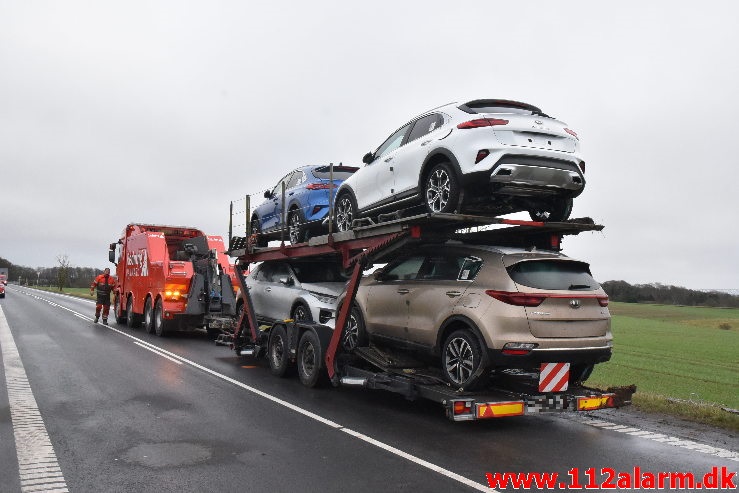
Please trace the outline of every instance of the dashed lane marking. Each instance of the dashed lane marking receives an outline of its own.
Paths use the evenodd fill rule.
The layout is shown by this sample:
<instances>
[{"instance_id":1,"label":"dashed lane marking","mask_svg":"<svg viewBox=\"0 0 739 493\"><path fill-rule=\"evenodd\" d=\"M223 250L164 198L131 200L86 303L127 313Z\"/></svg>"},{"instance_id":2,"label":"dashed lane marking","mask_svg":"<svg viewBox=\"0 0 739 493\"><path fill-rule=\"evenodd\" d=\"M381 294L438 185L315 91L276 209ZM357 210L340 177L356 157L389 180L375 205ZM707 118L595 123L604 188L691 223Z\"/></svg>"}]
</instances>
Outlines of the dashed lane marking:
<instances>
[{"instance_id":1,"label":"dashed lane marking","mask_svg":"<svg viewBox=\"0 0 739 493\"><path fill-rule=\"evenodd\" d=\"M2 308L0 306L0 343L6 380L8 397L17 453L21 491L25 493L44 491L68 492L67 486L35 399L19 354Z\"/></svg>"}]
</instances>

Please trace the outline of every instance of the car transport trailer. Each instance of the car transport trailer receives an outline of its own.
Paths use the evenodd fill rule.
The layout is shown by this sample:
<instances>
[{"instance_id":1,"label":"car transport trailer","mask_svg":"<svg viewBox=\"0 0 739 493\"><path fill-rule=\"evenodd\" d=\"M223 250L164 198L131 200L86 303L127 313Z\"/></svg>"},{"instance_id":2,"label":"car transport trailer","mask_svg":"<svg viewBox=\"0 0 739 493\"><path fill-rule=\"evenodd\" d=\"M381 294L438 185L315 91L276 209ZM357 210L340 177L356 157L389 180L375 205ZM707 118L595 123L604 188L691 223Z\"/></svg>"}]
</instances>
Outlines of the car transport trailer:
<instances>
[{"instance_id":1,"label":"car transport trailer","mask_svg":"<svg viewBox=\"0 0 739 493\"><path fill-rule=\"evenodd\" d=\"M572 383L562 391L551 391L543 384L548 374L543 364L540 372L505 371L494 379L492 385L480 391L466 391L455 388L444 379L439 371L414 359L411 355L373 344L346 352L341 343L362 273L374 263L382 263L402 250L423 244L441 243L450 239L483 244L560 251L563 236L604 229L587 218L558 223L523 221L481 216L436 213L424 214L356 227L352 230L311 238L307 243L261 248L255 235L230 238L229 255L237 258L235 266L244 308L233 334L223 334L216 342L231 347L239 356L268 357L271 373L284 377L292 366L296 366L299 378L304 385L313 387L327 378L333 386L350 386L385 390L400 394L411 400L422 398L441 403L449 419L457 421L525 415L542 412L584 411L628 405L635 390L633 386L603 391ZM287 320L268 326L259 326L243 275L250 263L307 258L335 261L351 273L345 298L338 311L335 330L320 324Z\"/></svg>"}]
</instances>

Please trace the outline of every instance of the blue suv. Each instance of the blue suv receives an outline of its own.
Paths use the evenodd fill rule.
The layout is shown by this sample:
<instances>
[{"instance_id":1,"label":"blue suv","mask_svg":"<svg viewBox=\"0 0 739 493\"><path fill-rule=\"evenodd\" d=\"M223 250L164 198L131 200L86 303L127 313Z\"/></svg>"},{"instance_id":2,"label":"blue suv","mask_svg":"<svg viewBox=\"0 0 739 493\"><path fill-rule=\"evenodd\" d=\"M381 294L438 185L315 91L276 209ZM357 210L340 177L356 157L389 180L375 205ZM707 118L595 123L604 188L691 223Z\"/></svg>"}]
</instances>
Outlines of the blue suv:
<instances>
[{"instance_id":1,"label":"blue suv","mask_svg":"<svg viewBox=\"0 0 739 493\"><path fill-rule=\"evenodd\" d=\"M333 185L331 184L329 164L320 166L305 166L288 173L271 189L264 193L266 201L254 209L251 218L252 233L259 233L258 246L266 246L268 239L280 239L280 233L285 226L283 222L282 185L285 184L285 213L288 237L292 244L303 242L323 229L323 221L329 213L331 187L335 191L343 181L360 168L340 165L333 167Z\"/></svg>"}]
</instances>

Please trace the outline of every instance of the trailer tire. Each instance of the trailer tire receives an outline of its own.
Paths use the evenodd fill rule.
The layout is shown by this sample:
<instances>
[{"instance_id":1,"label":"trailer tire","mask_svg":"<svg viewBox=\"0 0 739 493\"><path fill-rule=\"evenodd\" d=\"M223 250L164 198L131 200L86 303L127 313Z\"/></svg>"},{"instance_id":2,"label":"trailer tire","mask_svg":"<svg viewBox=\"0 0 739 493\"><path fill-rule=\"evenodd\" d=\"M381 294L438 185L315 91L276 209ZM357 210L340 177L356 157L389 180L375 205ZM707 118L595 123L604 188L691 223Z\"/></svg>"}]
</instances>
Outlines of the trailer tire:
<instances>
[{"instance_id":1,"label":"trailer tire","mask_svg":"<svg viewBox=\"0 0 739 493\"><path fill-rule=\"evenodd\" d=\"M133 310L133 297L129 295L127 299L126 310L126 321L128 328L132 329L140 327L141 322L141 316L134 313Z\"/></svg>"},{"instance_id":2,"label":"trailer tire","mask_svg":"<svg viewBox=\"0 0 739 493\"><path fill-rule=\"evenodd\" d=\"M116 323L120 325L126 324L126 318L120 304L120 294L115 292L114 298L114 302L113 313Z\"/></svg>"},{"instance_id":3,"label":"trailer tire","mask_svg":"<svg viewBox=\"0 0 739 493\"><path fill-rule=\"evenodd\" d=\"M168 331L168 321L164 319L163 310L162 300L158 299L155 304L153 320L154 331L157 336L161 337L165 337Z\"/></svg>"},{"instance_id":4,"label":"trailer tire","mask_svg":"<svg viewBox=\"0 0 739 493\"><path fill-rule=\"evenodd\" d=\"M152 300L150 296L148 296L145 302L144 308L143 321L143 327L146 333L151 334L154 328L153 325L153 311Z\"/></svg>"},{"instance_id":5,"label":"trailer tire","mask_svg":"<svg viewBox=\"0 0 739 493\"><path fill-rule=\"evenodd\" d=\"M353 305L347 321L342 338L342 346L344 350L351 351L358 347L366 346L368 342L368 338L363 318L360 309L355 305Z\"/></svg>"},{"instance_id":6,"label":"trailer tire","mask_svg":"<svg viewBox=\"0 0 739 493\"><path fill-rule=\"evenodd\" d=\"M311 322L313 321L311 312L309 308L306 304L302 302L298 302L293 308L291 313L291 317L294 321Z\"/></svg>"},{"instance_id":7,"label":"trailer tire","mask_svg":"<svg viewBox=\"0 0 739 493\"><path fill-rule=\"evenodd\" d=\"M268 346L268 356L270 371L273 375L280 377L285 377L291 367L289 355L289 345L286 331L282 325L277 325L271 328Z\"/></svg>"},{"instance_id":8,"label":"trailer tire","mask_svg":"<svg viewBox=\"0 0 739 493\"><path fill-rule=\"evenodd\" d=\"M323 351L318 336L311 330L306 330L300 338L297 353L297 361L298 375L301 382L304 386L311 388L318 386L321 381L323 365Z\"/></svg>"},{"instance_id":9,"label":"trailer tire","mask_svg":"<svg viewBox=\"0 0 739 493\"><path fill-rule=\"evenodd\" d=\"M460 329L451 333L446 339L442 347L441 364L443 375L454 387L464 390L471 390L482 387L488 381L487 360L486 353L482 350L479 340L471 330L465 329Z\"/></svg>"}]
</instances>

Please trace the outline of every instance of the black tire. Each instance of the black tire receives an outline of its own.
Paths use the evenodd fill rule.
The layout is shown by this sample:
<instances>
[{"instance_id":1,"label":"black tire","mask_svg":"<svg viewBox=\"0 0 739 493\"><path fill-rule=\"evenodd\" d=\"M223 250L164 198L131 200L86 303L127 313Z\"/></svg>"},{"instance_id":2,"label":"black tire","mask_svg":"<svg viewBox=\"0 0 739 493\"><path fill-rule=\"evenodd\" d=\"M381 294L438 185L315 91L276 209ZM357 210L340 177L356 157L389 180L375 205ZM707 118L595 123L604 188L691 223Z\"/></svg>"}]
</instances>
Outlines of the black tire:
<instances>
[{"instance_id":1,"label":"black tire","mask_svg":"<svg viewBox=\"0 0 739 493\"><path fill-rule=\"evenodd\" d=\"M263 237L261 229L261 224L259 218L255 215L251 220L251 230L252 234L256 234L257 236L256 247L262 248L263 247L267 247L269 240Z\"/></svg>"},{"instance_id":2,"label":"black tire","mask_svg":"<svg viewBox=\"0 0 739 493\"><path fill-rule=\"evenodd\" d=\"M349 315L344 332L342 336L342 347L347 351L351 351L357 347L362 347L367 345L368 341L365 325L361 312L357 306L353 306Z\"/></svg>"},{"instance_id":3,"label":"black tire","mask_svg":"<svg viewBox=\"0 0 739 493\"><path fill-rule=\"evenodd\" d=\"M451 213L457 210L460 190L456 174L450 164L445 161L434 166L424 180L424 203L427 211L431 213Z\"/></svg>"},{"instance_id":4,"label":"black tire","mask_svg":"<svg viewBox=\"0 0 739 493\"><path fill-rule=\"evenodd\" d=\"M529 210L529 214L532 220L544 222L558 222L567 220L571 213L573 205L573 201L572 197L567 199L555 199L547 205L542 206Z\"/></svg>"},{"instance_id":5,"label":"black tire","mask_svg":"<svg viewBox=\"0 0 739 493\"><path fill-rule=\"evenodd\" d=\"M146 332L150 334L153 332L153 309L151 297L147 297L144 308L143 321L143 327Z\"/></svg>"},{"instance_id":6,"label":"black tire","mask_svg":"<svg viewBox=\"0 0 739 493\"><path fill-rule=\"evenodd\" d=\"M576 364L570 366L569 383L571 385L581 384L586 381L590 376L594 368L594 365L582 364Z\"/></svg>"},{"instance_id":7,"label":"black tire","mask_svg":"<svg viewBox=\"0 0 739 493\"><path fill-rule=\"evenodd\" d=\"M283 326L277 324L270 332L270 336L268 346L268 357L271 374L280 377L285 377L291 366L289 355L289 345L286 331Z\"/></svg>"},{"instance_id":8,"label":"black tire","mask_svg":"<svg viewBox=\"0 0 739 493\"><path fill-rule=\"evenodd\" d=\"M127 297L126 312L126 322L127 326L131 329L138 328L141 323L141 316L134 313L133 310L133 300L132 296Z\"/></svg>"},{"instance_id":9,"label":"black tire","mask_svg":"<svg viewBox=\"0 0 739 493\"><path fill-rule=\"evenodd\" d=\"M297 367L299 379L304 386L312 388L318 386L321 380L321 374L323 367L323 351L319 340L316 334L310 330L306 330L302 335L298 343L297 356Z\"/></svg>"},{"instance_id":10,"label":"black tire","mask_svg":"<svg viewBox=\"0 0 739 493\"><path fill-rule=\"evenodd\" d=\"M358 218L357 213L357 206L356 201L350 193L346 192L342 192L336 199L334 210L335 217L334 219L337 232L340 232L351 230L353 220Z\"/></svg>"},{"instance_id":11,"label":"black tire","mask_svg":"<svg viewBox=\"0 0 739 493\"><path fill-rule=\"evenodd\" d=\"M117 292L114 296L114 302L113 313L116 323L120 325L126 324L127 317L125 313L122 309L120 303L120 296Z\"/></svg>"},{"instance_id":12,"label":"black tire","mask_svg":"<svg viewBox=\"0 0 739 493\"><path fill-rule=\"evenodd\" d=\"M451 383L453 387L465 390L472 390L480 387L487 383L488 376L487 365L487 356L481 349L479 341L472 331L468 329L461 329L453 332L446 339L442 348L442 371L446 379Z\"/></svg>"},{"instance_id":13,"label":"black tire","mask_svg":"<svg viewBox=\"0 0 739 493\"><path fill-rule=\"evenodd\" d=\"M299 209L295 208L289 211L287 218L289 237L290 243L293 244L301 243L307 241L307 228L301 212Z\"/></svg>"},{"instance_id":14,"label":"black tire","mask_svg":"<svg viewBox=\"0 0 739 493\"><path fill-rule=\"evenodd\" d=\"M291 317L294 321L311 322L313 321L311 312L309 308L305 303L299 302L293 308L291 312Z\"/></svg>"},{"instance_id":15,"label":"black tire","mask_svg":"<svg viewBox=\"0 0 739 493\"><path fill-rule=\"evenodd\" d=\"M206 330L208 339L213 340L217 339L220 334L222 333L221 329L217 328L213 328L208 326L205 327Z\"/></svg>"},{"instance_id":16,"label":"black tire","mask_svg":"<svg viewBox=\"0 0 739 493\"><path fill-rule=\"evenodd\" d=\"M162 300L158 299L155 304L153 318L153 324L154 332L157 336L162 337L166 337L169 327L169 321L165 320L163 314L163 309Z\"/></svg>"}]
</instances>

